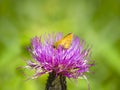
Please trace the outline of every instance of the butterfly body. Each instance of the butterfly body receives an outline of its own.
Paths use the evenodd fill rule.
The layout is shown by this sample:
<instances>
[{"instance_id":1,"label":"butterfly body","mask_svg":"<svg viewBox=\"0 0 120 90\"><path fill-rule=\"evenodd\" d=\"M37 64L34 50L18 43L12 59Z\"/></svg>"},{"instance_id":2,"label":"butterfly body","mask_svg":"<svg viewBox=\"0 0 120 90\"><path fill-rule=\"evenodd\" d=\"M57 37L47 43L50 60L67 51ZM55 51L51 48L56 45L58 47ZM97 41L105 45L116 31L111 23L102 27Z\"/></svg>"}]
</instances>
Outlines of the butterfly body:
<instances>
[{"instance_id":1,"label":"butterfly body","mask_svg":"<svg viewBox=\"0 0 120 90\"><path fill-rule=\"evenodd\" d=\"M70 46L73 38L73 34L71 33L69 33L69 34L65 36L61 39L54 43L54 47L57 48L60 46L61 46L66 49L68 49Z\"/></svg>"}]
</instances>

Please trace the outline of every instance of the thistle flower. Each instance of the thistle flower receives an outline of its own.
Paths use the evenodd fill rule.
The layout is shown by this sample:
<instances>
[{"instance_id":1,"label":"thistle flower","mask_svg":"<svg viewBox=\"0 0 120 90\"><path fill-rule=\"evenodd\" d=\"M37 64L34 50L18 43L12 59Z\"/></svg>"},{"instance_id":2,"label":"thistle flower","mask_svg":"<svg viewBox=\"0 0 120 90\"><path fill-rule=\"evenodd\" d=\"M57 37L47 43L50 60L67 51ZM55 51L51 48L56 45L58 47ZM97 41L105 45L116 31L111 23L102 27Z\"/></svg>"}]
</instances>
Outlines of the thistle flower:
<instances>
[{"instance_id":1,"label":"thistle flower","mask_svg":"<svg viewBox=\"0 0 120 90\"><path fill-rule=\"evenodd\" d=\"M29 49L30 54L31 53L34 60L34 62L32 61L28 61L27 65L31 67L31 68L36 70L35 75L34 73L33 78L36 78L44 74L49 73L49 76L48 81L46 86L46 90L66 90L66 83L65 78L73 78L77 79L77 78L85 76L85 73L89 72L89 68L94 65L91 62L90 57L89 52L90 54L90 50L89 48L85 48L85 41L82 40L82 41L76 36L72 34L70 34L64 37L62 33L54 33L52 34L45 35L42 37L34 37L31 41L31 45ZM56 88L53 84L57 84L55 83L57 82L61 85L58 85ZM60 83L64 82L63 83L63 84ZM57 81L55 81L56 79ZM54 88L52 87L54 86Z\"/></svg>"}]
</instances>

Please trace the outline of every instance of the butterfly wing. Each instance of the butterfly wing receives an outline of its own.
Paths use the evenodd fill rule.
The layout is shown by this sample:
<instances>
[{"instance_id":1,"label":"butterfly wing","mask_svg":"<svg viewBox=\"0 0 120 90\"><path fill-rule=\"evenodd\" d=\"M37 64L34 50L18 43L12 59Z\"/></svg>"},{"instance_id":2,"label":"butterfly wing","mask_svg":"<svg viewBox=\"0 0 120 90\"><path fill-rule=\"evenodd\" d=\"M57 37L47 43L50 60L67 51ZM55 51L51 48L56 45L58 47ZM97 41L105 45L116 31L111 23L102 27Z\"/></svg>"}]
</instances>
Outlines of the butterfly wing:
<instances>
[{"instance_id":1,"label":"butterfly wing","mask_svg":"<svg viewBox=\"0 0 120 90\"><path fill-rule=\"evenodd\" d=\"M57 48L59 47L57 46L62 46L63 48L68 49L70 46L73 38L73 34L71 33L70 33L64 37L56 42L55 41L54 47Z\"/></svg>"}]
</instances>

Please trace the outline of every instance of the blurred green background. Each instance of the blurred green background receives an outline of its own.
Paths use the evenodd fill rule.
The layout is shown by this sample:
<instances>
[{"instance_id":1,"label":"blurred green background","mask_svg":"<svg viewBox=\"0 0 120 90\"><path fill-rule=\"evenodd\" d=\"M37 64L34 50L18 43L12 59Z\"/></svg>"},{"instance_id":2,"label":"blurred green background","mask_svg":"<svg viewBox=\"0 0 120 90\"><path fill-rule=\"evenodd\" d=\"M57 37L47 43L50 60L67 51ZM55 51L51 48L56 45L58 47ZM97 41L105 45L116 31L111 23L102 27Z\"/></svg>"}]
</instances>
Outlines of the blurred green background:
<instances>
[{"instance_id":1,"label":"blurred green background","mask_svg":"<svg viewBox=\"0 0 120 90\"><path fill-rule=\"evenodd\" d=\"M35 80L31 80L25 81L25 78L21 70L16 70L17 67L26 65L24 60L30 59L29 54L26 50L26 46L30 43L30 39L36 35L40 36L45 33L56 32L62 32L66 34L71 32L77 35L81 38L86 40L86 42L92 46L92 59L96 61L96 65L94 68L94 74L87 75L91 86L91 90L120 90L120 0L0 0L0 90L44 90L45 84L46 83L47 75L44 75L39 78ZM87 84L85 80L78 80L78 82L68 79L67 82L68 86L68 90L88 90Z\"/></svg>"}]
</instances>

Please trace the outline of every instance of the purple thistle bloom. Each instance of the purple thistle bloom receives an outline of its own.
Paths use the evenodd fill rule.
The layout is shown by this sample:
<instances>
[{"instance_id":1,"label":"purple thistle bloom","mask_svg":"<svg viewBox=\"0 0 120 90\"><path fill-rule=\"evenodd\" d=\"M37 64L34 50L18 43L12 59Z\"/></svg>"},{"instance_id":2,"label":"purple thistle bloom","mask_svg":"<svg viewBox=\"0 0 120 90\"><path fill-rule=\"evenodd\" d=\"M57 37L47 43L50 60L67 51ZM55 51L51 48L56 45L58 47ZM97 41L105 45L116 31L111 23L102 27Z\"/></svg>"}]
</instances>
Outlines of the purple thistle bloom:
<instances>
[{"instance_id":1,"label":"purple thistle bloom","mask_svg":"<svg viewBox=\"0 0 120 90\"><path fill-rule=\"evenodd\" d=\"M30 61L28 61L28 66L32 67L31 68L36 70L36 72L33 77L33 78L37 78L37 77L42 75L46 73L51 73L53 72L57 75L55 76L61 75L65 77L71 78L75 78L82 77L84 76L86 72L89 72L89 68L94 64L91 62L89 52L90 54L90 49L88 48L85 49L85 43L82 39L82 42L78 37L74 35L70 46L68 49L65 49L61 46L60 46L57 48L55 48L53 47L54 43L63 38L63 37L62 33L52 33L54 34L50 34L43 36L45 37L34 37L31 41L31 45L29 49L30 52L35 61L34 62Z\"/></svg>"}]
</instances>

